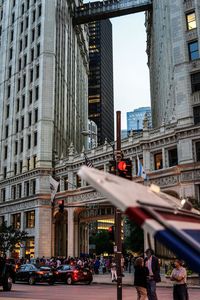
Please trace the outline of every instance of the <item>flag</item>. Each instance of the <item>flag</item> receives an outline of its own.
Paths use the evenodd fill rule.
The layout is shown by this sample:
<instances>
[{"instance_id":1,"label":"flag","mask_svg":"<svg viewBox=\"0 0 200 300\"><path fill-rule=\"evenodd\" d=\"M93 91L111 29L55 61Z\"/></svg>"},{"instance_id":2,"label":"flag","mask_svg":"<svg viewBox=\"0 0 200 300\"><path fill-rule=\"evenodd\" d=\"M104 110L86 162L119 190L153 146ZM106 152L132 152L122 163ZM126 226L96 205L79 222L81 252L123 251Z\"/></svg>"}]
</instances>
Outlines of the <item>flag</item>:
<instances>
[{"instance_id":1,"label":"flag","mask_svg":"<svg viewBox=\"0 0 200 300\"><path fill-rule=\"evenodd\" d=\"M138 156L137 157L137 161L138 171L137 176L141 177L145 180L147 180L147 175L140 160Z\"/></svg>"},{"instance_id":2,"label":"flag","mask_svg":"<svg viewBox=\"0 0 200 300\"><path fill-rule=\"evenodd\" d=\"M49 180L51 193L51 202L53 205L54 198L58 189L59 183L59 182L55 180L52 176L49 176Z\"/></svg>"},{"instance_id":3,"label":"flag","mask_svg":"<svg viewBox=\"0 0 200 300\"><path fill-rule=\"evenodd\" d=\"M84 152L85 164L86 166L92 168L93 166L92 162L89 160L85 153Z\"/></svg>"},{"instance_id":4,"label":"flag","mask_svg":"<svg viewBox=\"0 0 200 300\"><path fill-rule=\"evenodd\" d=\"M85 180L106 197L111 203L117 207L131 219L152 236L159 241L169 249L173 251L177 256L186 261L192 270L199 273L200 267L200 216L199 212L193 209L189 211L181 209L181 205L180 200L164 193L160 192L159 187L155 186L147 187L138 183L132 182L117 176L84 166L78 172L79 176Z\"/></svg>"}]
</instances>

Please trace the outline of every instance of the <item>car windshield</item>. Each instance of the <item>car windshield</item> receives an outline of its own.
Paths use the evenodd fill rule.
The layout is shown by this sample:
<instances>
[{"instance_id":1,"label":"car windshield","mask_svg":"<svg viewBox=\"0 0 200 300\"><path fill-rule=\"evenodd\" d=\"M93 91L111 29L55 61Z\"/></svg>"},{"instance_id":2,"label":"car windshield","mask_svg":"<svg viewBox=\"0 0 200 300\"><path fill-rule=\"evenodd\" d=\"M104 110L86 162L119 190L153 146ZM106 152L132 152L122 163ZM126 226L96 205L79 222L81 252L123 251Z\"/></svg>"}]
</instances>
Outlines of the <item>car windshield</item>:
<instances>
[{"instance_id":1,"label":"car windshield","mask_svg":"<svg viewBox=\"0 0 200 300\"><path fill-rule=\"evenodd\" d=\"M44 271L48 271L52 269L51 268L47 266L41 266L39 269Z\"/></svg>"},{"instance_id":2,"label":"car windshield","mask_svg":"<svg viewBox=\"0 0 200 300\"><path fill-rule=\"evenodd\" d=\"M63 270L71 270L72 269L70 265L63 265Z\"/></svg>"}]
</instances>

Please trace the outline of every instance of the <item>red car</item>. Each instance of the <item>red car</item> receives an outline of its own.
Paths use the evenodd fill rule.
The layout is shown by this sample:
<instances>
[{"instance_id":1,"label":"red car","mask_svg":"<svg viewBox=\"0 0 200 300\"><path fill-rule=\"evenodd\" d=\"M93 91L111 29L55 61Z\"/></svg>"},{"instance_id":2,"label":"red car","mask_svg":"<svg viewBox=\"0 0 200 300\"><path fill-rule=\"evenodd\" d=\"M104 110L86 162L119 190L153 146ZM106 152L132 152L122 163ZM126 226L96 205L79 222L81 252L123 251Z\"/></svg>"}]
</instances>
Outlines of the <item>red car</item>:
<instances>
[{"instance_id":1,"label":"red car","mask_svg":"<svg viewBox=\"0 0 200 300\"><path fill-rule=\"evenodd\" d=\"M65 265L60 265L54 272L54 276L55 282L64 282L68 284L69 285L73 284L77 282L83 282L90 285L93 279L92 272L87 268L82 268L77 266Z\"/></svg>"}]
</instances>

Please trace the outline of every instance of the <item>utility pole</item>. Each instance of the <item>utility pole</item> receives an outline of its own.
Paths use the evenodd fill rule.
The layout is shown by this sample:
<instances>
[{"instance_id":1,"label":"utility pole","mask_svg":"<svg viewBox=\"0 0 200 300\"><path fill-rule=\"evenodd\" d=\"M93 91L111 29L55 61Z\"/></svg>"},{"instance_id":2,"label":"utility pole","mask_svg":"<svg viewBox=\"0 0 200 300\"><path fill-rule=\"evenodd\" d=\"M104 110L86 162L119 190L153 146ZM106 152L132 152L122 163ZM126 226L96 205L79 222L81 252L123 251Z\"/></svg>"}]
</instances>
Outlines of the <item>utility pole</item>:
<instances>
[{"instance_id":1,"label":"utility pole","mask_svg":"<svg viewBox=\"0 0 200 300\"><path fill-rule=\"evenodd\" d=\"M121 260L122 250L121 231L121 219L122 219L120 210L116 208L115 211L115 244L116 246L115 257L117 264L117 300L122 300L122 279ZM116 146L116 163L118 163L121 159L121 111L117 111L116 114L116 119L117 123L116 130L117 141ZM118 175L118 171L116 167L117 176Z\"/></svg>"}]
</instances>

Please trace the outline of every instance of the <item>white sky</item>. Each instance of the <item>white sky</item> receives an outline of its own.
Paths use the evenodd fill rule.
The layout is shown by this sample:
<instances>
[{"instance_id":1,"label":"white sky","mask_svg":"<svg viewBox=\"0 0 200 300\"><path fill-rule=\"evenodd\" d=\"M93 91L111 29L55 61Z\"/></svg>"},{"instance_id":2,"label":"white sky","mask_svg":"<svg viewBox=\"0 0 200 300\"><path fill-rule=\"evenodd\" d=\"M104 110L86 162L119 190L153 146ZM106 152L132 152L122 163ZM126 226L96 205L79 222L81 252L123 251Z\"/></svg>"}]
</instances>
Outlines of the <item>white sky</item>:
<instances>
[{"instance_id":1,"label":"white sky","mask_svg":"<svg viewBox=\"0 0 200 300\"><path fill-rule=\"evenodd\" d=\"M114 79L114 104L115 114L116 116L116 110L121 110L121 129L127 129L126 116L126 112L134 110L136 108L143 106L150 106L149 72L147 66L146 43L146 36L144 23L145 19L144 13L139 13L110 19L113 25L113 57ZM86 0L83 2L87 3L90 1Z\"/></svg>"}]
</instances>

